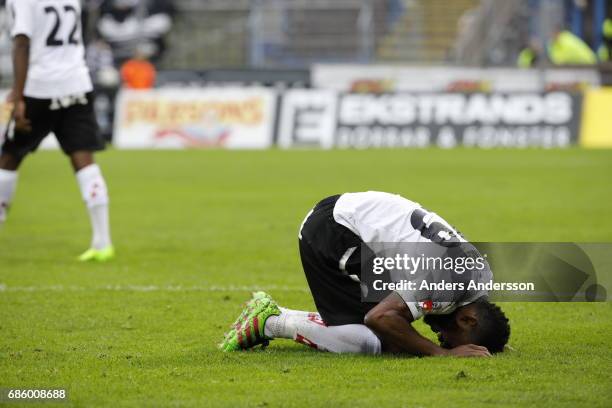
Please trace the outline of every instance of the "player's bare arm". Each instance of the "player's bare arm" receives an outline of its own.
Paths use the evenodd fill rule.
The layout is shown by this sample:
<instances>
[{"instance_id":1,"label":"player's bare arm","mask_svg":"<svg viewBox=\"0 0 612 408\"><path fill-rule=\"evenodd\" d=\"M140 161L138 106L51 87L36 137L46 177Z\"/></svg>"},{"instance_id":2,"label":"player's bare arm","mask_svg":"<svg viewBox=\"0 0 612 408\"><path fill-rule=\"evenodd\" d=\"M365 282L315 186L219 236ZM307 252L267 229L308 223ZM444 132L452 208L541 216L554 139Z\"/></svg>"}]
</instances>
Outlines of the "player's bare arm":
<instances>
[{"instance_id":1,"label":"player's bare arm","mask_svg":"<svg viewBox=\"0 0 612 408\"><path fill-rule=\"evenodd\" d=\"M31 124L26 115L24 96L24 92L29 64L30 40L26 35L16 35L13 41L13 55L14 77L14 82L12 90L12 97L14 105L13 117L15 121L15 128L20 131L27 132L31 131Z\"/></svg>"},{"instance_id":2,"label":"player's bare arm","mask_svg":"<svg viewBox=\"0 0 612 408\"><path fill-rule=\"evenodd\" d=\"M394 292L387 297L366 314L364 321L365 325L375 333L381 341L383 352L400 353L405 353L418 356L452 356L475 357L485 357L491 355L485 347L470 344L459 346L449 350L439 346L423 336L411 325L413 318L405 302L400 295Z\"/></svg>"}]
</instances>

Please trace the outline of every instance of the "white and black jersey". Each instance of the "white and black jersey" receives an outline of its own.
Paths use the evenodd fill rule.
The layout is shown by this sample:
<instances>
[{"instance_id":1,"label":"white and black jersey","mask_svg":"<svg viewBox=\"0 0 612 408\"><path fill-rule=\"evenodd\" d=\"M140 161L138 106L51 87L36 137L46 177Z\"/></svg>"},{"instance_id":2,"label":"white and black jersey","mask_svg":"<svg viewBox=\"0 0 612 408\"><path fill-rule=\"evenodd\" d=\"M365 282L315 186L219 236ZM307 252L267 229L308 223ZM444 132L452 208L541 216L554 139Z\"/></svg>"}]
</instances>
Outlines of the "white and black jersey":
<instances>
[{"instance_id":1,"label":"white and black jersey","mask_svg":"<svg viewBox=\"0 0 612 408\"><path fill-rule=\"evenodd\" d=\"M102 150L105 145L98 128L93 107L93 87L84 58L84 49L81 28L81 9L79 0L8 0L7 5L11 20L11 34L14 38L19 35L27 36L30 40L29 63L24 92L26 116L31 123L31 132L17 131L11 125L7 128L1 150L20 160L31 152L36 150L44 138L53 132L66 155L79 151L93 151Z\"/></svg>"},{"instance_id":2,"label":"white and black jersey","mask_svg":"<svg viewBox=\"0 0 612 408\"><path fill-rule=\"evenodd\" d=\"M29 68L24 93L28 97L42 99L60 98L70 95L89 93L93 88L88 69L85 62L85 49L83 43L81 28L81 6L79 0L8 0L7 7L9 12L11 32L11 36L24 35L30 39L30 51Z\"/></svg>"},{"instance_id":3,"label":"white and black jersey","mask_svg":"<svg viewBox=\"0 0 612 408\"><path fill-rule=\"evenodd\" d=\"M365 315L375 304L362 302L361 261L360 249L362 244L391 243L433 243L437 246L459 243L473 248L460 233L441 217L424 209L417 203L397 195L381 192L360 192L343 194L327 198L316 205L303 222L299 235L299 246L302 263L317 309L329 325L361 324ZM437 294L429 292L409 291L396 291L406 303L415 320L426 314L445 314L453 312L457 307L471 303L486 294L478 291L459 290ZM486 269L476 278L485 280L493 278L487 264ZM440 279L447 278L441 274ZM468 278L467 272L463 277Z\"/></svg>"},{"instance_id":4,"label":"white and black jersey","mask_svg":"<svg viewBox=\"0 0 612 408\"><path fill-rule=\"evenodd\" d=\"M369 191L370 192L346 193L341 195L336 203L333 213L334 220L352 231L367 243L431 242L438 240L454 238L458 240L464 240L460 234L447 222L435 213L427 211L422 220L428 227L438 222L445 227L444 230L431 231L431 235L422 229L415 228L411 219L413 212L417 209L422 209L421 205L398 195L383 192Z\"/></svg>"}]
</instances>

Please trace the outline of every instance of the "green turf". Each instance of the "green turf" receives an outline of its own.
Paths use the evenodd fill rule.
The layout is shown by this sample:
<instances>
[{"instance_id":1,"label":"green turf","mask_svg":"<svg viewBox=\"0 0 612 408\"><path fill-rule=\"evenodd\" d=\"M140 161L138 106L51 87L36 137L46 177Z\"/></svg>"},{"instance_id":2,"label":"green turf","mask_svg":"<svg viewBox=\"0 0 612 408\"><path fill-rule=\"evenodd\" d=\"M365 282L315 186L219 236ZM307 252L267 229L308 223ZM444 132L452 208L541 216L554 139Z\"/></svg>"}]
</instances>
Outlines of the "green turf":
<instances>
[{"instance_id":1,"label":"green turf","mask_svg":"<svg viewBox=\"0 0 612 408\"><path fill-rule=\"evenodd\" d=\"M11 217L0 234L0 387L39 388L66 387L73 406L178 406L345 407L402 406L410 407L535 406L609 406L612 389L612 304L505 304L513 325L511 344L516 351L490 359L412 358L341 356L314 352L290 341L275 341L266 352L218 353L216 345L254 287L266 288L282 305L300 309L314 309L297 255L297 229L305 214L318 199L336 193L369 189L397 192L422 203L459 227L471 240L526 241L612 241L612 151L569 151L385 150L381 151L155 152L109 152L98 157L110 186L113 234L119 258L109 265L82 265L73 260L89 244L88 220L67 162L58 152L37 153L25 163Z\"/></svg>"}]
</instances>

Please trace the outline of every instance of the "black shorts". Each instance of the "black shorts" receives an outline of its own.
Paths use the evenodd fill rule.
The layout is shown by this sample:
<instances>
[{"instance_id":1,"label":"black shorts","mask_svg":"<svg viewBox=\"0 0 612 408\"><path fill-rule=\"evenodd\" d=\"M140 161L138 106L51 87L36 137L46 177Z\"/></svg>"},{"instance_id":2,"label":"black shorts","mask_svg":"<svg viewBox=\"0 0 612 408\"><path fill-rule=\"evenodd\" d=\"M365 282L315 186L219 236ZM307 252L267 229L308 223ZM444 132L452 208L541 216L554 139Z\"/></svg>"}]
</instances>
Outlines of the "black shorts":
<instances>
[{"instance_id":1,"label":"black shorts","mask_svg":"<svg viewBox=\"0 0 612 408\"><path fill-rule=\"evenodd\" d=\"M299 246L301 261L316 307L322 318L328 325L333 326L352 324L363 324L365 315L375 304L361 302L361 286L359 281L361 274L361 245L363 241L349 229L335 221L333 215L333 209L340 195L336 195L325 199L317 204L302 226Z\"/></svg>"},{"instance_id":2,"label":"black shorts","mask_svg":"<svg viewBox=\"0 0 612 408\"><path fill-rule=\"evenodd\" d=\"M105 143L99 132L93 105L93 91L80 98L74 97L70 106L62 107L59 102L48 99L25 98L26 112L26 117L30 120L32 129L30 133L12 131L12 126L8 127L1 150L19 159L36 150L44 138L53 131L63 151L68 154L78 151L96 151L104 149ZM64 104L71 98L64 98Z\"/></svg>"}]
</instances>

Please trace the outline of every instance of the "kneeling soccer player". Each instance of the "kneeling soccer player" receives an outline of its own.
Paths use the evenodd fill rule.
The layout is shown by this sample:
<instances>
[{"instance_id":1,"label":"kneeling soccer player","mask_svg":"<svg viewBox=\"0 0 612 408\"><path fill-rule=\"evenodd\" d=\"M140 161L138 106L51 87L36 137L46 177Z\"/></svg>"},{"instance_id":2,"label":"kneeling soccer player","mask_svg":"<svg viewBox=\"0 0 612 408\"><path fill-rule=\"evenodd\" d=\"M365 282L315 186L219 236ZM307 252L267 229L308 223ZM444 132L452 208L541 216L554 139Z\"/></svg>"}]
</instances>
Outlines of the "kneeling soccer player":
<instances>
[{"instance_id":1,"label":"kneeling soccer player","mask_svg":"<svg viewBox=\"0 0 612 408\"><path fill-rule=\"evenodd\" d=\"M508 320L499 307L487 301L487 293L470 290L453 290L447 302L433 302L428 299L417 299L414 292L407 290L393 292L378 303L362 303L360 247L362 243L384 243L419 242L443 245L451 240L465 242L462 236L441 217L424 209L418 204L396 195L379 192L361 192L333 196L320 201L304 220L299 235L299 247L302 264L318 313L291 310L281 307L265 292L256 292L219 346L224 351L248 349L276 338L292 339L318 350L340 353L379 354L383 352L402 353L420 356L487 356L502 351L509 338L510 330ZM410 324L421 316L438 336L440 346L423 337Z\"/></svg>"}]
</instances>

